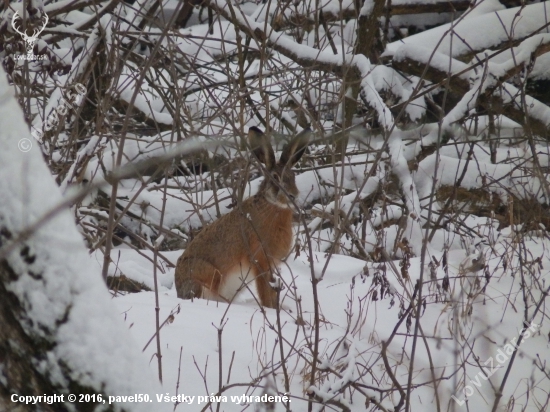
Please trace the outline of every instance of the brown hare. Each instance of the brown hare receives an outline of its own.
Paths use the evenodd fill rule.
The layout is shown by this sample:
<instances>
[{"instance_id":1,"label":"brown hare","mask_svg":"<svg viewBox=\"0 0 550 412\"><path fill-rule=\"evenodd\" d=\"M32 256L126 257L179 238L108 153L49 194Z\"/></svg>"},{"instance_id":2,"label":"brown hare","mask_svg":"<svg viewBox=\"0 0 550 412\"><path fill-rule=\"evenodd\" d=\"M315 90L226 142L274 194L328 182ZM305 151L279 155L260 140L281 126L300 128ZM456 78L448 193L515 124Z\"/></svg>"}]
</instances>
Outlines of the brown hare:
<instances>
[{"instance_id":1,"label":"brown hare","mask_svg":"<svg viewBox=\"0 0 550 412\"><path fill-rule=\"evenodd\" d=\"M175 283L178 297L185 299L199 297L230 302L241 289L254 278L260 305L270 308L277 308L277 293L272 284L274 280L273 272L282 259L288 255L292 246L293 235L292 231L293 201L298 194L294 174L291 168L301 157L306 149L311 131L308 129L298 135L284 147L279 163L275 161L275 155L269 140L261 130L255 127L250 127L248 135L248 140L253 153L258 160L265 165L264 172L265 177L256 195L244 201L233 210L202 230L188 246L178 260L175 275Z\"/></svg>"}]
</instances>

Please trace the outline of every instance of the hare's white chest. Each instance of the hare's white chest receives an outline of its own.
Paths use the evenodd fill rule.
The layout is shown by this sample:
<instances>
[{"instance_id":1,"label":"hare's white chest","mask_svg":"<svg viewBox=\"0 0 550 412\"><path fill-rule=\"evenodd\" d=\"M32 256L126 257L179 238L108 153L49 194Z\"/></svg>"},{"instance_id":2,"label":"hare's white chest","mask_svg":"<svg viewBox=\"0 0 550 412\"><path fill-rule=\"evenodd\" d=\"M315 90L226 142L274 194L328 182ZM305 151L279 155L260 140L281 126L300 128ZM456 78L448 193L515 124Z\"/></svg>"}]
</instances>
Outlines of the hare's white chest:
<instances>
[{"instance_id":1,"label":"hare's white chest","mask_svg":"<svg viewBox=\"0 0 550 412\"><path fill-rule=\"evenodd\" d=\"M252 300L252 294L256 295L257 293L252 270L248 262L244 261L224 275L223 280L217 294L214 294L210 289L203 287L202 297L210 300L230 302L234 300L236 296L242 292L243 297L248 295Z\"/></svg>"}]
</instances>

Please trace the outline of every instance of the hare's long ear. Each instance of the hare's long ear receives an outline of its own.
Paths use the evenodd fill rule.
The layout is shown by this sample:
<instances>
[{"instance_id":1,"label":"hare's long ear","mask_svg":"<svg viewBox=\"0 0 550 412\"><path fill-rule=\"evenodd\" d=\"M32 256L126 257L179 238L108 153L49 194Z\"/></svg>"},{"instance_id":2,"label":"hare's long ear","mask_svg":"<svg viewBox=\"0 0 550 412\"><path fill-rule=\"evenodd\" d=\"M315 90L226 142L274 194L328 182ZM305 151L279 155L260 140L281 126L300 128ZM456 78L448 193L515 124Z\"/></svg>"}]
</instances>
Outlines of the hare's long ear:
<instances>
[{"instance_id":1,"label":"hare's long ear","mask_svg":"<svg viewBox=\"0 0 550 412\"><path fill-rule=\"evenodd\" d=\"M309 142L310 137L312 132L310 128L308 127L301 132L292 139L288 144L284 146L279 163L283 165L289 165L291 166L298 162L302 156Z\"/></svg>"},{"instance_id":2,"label":"hare's long ear","mask_svg":"<svg viewBox=\"0 0 550 412\"><path fill-rule=\"evenodd\" d=\"M275 164L275 155L272 147L268 138L259 128L255 127L250 127L248 134L248 141L253 153L257 157L259 161L265 164L267 169L272 169Z\"/></svg>"}]
</instances>

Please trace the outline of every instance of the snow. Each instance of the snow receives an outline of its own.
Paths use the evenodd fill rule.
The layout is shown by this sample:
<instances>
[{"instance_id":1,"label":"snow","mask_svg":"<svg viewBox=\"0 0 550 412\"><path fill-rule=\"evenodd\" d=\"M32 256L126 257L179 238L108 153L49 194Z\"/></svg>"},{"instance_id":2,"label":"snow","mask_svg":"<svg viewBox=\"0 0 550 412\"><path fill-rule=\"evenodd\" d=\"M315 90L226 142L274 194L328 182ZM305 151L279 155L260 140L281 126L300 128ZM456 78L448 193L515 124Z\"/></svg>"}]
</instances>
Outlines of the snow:
<instances>
[{"instance_id":1,"label":"snow","mask_svg":"<svg viewBox=\"0 0 550 412\"><path fill-rule=\"evenodd\" d=\"M204 396L218 391L218 356L221 350L223 382L230 375L229 386L223 393L228 396L228 402L220 404L223 411L238 411L243 407L230 401L230 396L241 396L247 389L230 384L242 383L247 385L251 380L278 365L279 357L276 332L268 326L276 324L275 312L268 309L264 316L251 298L232 305L204 300L184 301L177 299L173 289L160 293L161 319L165 319L179 305L181 309L172 322L164 327L161 334L165 372L165 390L171 395L176 394L179 367L179 393L192 396ZM379 359L380 344L390 336L399 311L399 302L406 295L397 275L388 270L387 276L397 304L390 306L391 296L372 301L373 277L383 272L380 264L367 264L371 275L363 277L365 261L333 254L319 284L319 299L323 314L320 351L323 364L339 372L340 378L326 380L319 388L311 388L298 374L306 366L302 357L290 356L286 367L293 371L290 390L293 409L300 410L306 407L303 393L308 388L325 400L338 397L355 411L365 406L337 393L339 388L352 380L361 379L368 385L366 366ZM504 274L497 266L502 254L511 254L506 238L499 238L494 252L486 251L492 276L487 286L485 299L472 300L473 312L471 316L459 315L464 333L477 338L471 342L482 362L499 354L497 350L518 336L522 314L507 310L506 293L520 291L520 285L516 278ZM285 290L283 303L288 309L280 314L284 335L293 338L295 350L307 351L307 337L311 334L312 304L309 263L306 254L297 257L291 256L281 270L284 284L292 286ZM434 365L445 366L448 376L463 363L456 356L451 332L457 327L452 312L446 312L444 302L436 303L431 296L422 320L427 335L441 336L441 340L427 339ZM115 298L115 302L135 338L145 344L152 335L154 295L152 291ZM523 342L509 383L505 388L505 396L515 395L523 405L526 399L521 376L537 375L531 365L532 353L546 350L547 338L539 332ZM459 400L466 397L451 379L440 382L441 402L446 405L453 393ZM457 273L468 256L462 249L448 252L449 273ZM424 410L435 408L433 394L429 388L419 388L413 404L417 408L421 397ZM428 361L425 349L421 348L417 358L418 382L429 380ZM544 263L548 261L547 241L538 240L527 243L534 257L543 256ZM475 389L481 391L468 400L488 407L491 385L487 384ZM458 278L451 281L450 299L461 299L460 288L472 288L474 283L464 283ZM389 347L389 357L399 356L404 345L409 346L402 337L396 336ZM304 330L295 324L297 313L294 295L299 298L306 326ZM312 260L318 275L325 264L326 255L315 253ZM419 273L419 259L413 258L409 272L413 284ZM466 364L466 375L470 380L480 370L474 365ZM503 370L496 370L491 380L494 386L504 375ZM185 410L200 411L203 404L184 405ZM280 375L274 383L279 393L284 392ZM218 330L223 324L222 347L218 347ZM247 390L248 395L261 393L260 387ZM285 353L294 354L288 341L284 346ZM442 267L436 270L439 281L444 277ZM145 353L152 357L155 349L150 346ZM346 333L347 324L353 325L353 333ZM510 255L512 268L518 261ZM544 398L544 394L536 390L535 396ZM492 302L490 310L482 301ZM540 314L533 323L540 324ZM179 363L180 347L184 352ZM284 410L279 403L275 410Z\"/></svg>"},{"instance_id":2,"label":"snow","mask_svg":"<svg viewBox=\"0 0 550 412\"><path fill-rule=\"evenodd\" d=\"M521 108L526 112L528 112L531 117L541 122L546 128L550 127L550 109L548 106L529 96L525 96L523 103L522 98L522 92L512 85L508 84L504 84L501 90L497 93L502 99L504 103L513 101L516 106Z\"/></svg>"},{"instance_id":3,"label":"snow","mask_svg":"<svg viewBox=\"0 0 550 412\"><path fill-rule=\"evenodd\" d=\"M464 19L468 19L479 16L487 14L493 12L501 11L507 9L504 5L497 0L478 0L472 3L473 7L464 14Z\"/></svg>"},{"instance_id":4,"label":"snow","mask_svg":"<svg viewBox=\"0 0 550 412\"><path fill-rule=\"evenodd\" d=\"M126 248L114 248L111 252L112 261L115 263L110 265L108 276L115 276L124 275L138 282L143 283L151 289L154 289L154 283L151 274L151 265L153 261L153 252L149 250L142 251L137 255L134 250ZM175 265L180 254L179 250L174 252L161 252L162 257L158 258L159 269L157 272L158 281L162 291L173 288ZM103 262L103 254L98 251L92 255L92 260L96 262L98 269L102 268ZM165 256L168 261L163 261Z\"/></svg>"},{"instance_id":5,"label":"snow","mask_svg":"<svg viewBox=\"0 0 550 412\"><path fill-rule=\"evenodd\" d=\"M406 43L399 46L393 55L393 59L397 61L404 61L408 58L424 63L429 63L430 66L442 71L452 73L458 73L466 69L468 65L457 60L450 58L444 54L436 51L429 47L422 45L418 45L414 43ZM467 72L463 74L464 78L467 78Z\"/></svg>"},{"instance_id":6,"label":"snow","mask_svg":"<svg viewBox=\"0 0 550 412\"><path fill-rule=\"evenodd\" d=\"M26 311L26 317L23 321L26 333L44 338L52 344L40 367L51 371L53 380L61 389L66 384L58 365L63 363L69 376L84 386L101 393L126 395L137 392L146 393L160 392L161 388L151 376L145 359L139 352L129 333L116 318L116 310L101 278L100 271L90 265L88 255L69 210L61 210L55 216L39 226L28 239L14 247L5 258L18 277L5 286L20 301ZM18 104L13 95L12 88L8 86L4 71L0 68L0 105L3 115L0 119L0 161L3 166L0 170L0 202L1 206L0 223L4 231L16 236L39 222L44 215L58 206L62 199L60 191L51 176L38 147L34 146L29 153L18 150L18 140L31 137ZM126 410L151 410L146 404L125 404ZM158 405L158 410L169 410L165 405Z\"/></svg>"},{"instance_id":7,"label":"snow","mask_svg":"<svg viewBox=\"0 0 550 412\"><path fill-rule=\"evenodd\" d=\"M547 2L543 2L499 11L469 18L460 18L455 22L449 23L400 40L387 45L385 56L392 56L402 44L415 44L423 47L449 56L456 57L469 53L495 47L504 42L509 40L511 35L513 39L522 39L532 33L533 29L544 26L547 22Z\"/></svg>"},{"instance_id":8,"label":"snow","mask_svg":"<svg viewBox=\"0 0 550 412\"><path fill-rule=\"evenodd\" d=\"M361 70L369 71L370 65L367 58L361 55L357 56L350 53L346 53L340 50L336 54L325 50L321 50L301 44L296 43L292 38L281 32L275 32L269 24L265 23L258 23L248 18L240 9L235 9L235 15L236 21L243 26L248 28L254 32L258 31L264 33L271 44L285 50L297 58L302 59L319 62L330 65L352 64L352 62ZM218 8L222 10L227 9L227 3L217 0L214 2Z\"/></svg>"},{"instance_id":9,"label":"snow","mask_svg":"<svg viewBox=\"0 0 550 412\"><path fill-rule=\"evenodd\" d=\"M513 102L513 106L527 112L531 118L537 120L547 129L550 125L550 109L544 104L529 96L525 96L523 101L522 92L509 83L502 83L501 79L507 81L507 73L513 70L516 66L523 67L527 66L531 60L534 52L538 47L543 46L549 42L550 38L548 34L540 34L523 41L520 45L509 53L494 60L489 60L483 69L477 68L467 69L477 63L475 58L473 65L468 65L434 50L414 44L404 44L397 49L393 57L395 61L404 61L408 59L427 65L436 70L454 75L470 83L470 90L464 94L459 102L445 116L442 123L442 129L446 131L451 130L453 125L461 120L476 107L478 97L486 91L491 91L494 95L499 96L504 104ZM437 141L439 130L432 130L424 140L425 144L429 145Z\"/></svg>"},{"instance_id":10,"label":"snow","mask_svg":"<svg viewBox=\"0 0 550 412\"><path fill-rule=\"evenodd\" d=\"M365 0L360 10L359 15L362 16L368 16L371 14L375 4L373 0Z\"/></svg>"},{"instance_id":11,"label":"snow","mask_svg":"<svg viewBox=\"0 0 550 412\"><path fill-rule=\"evenodd\" d=\"M532 176L526 176L514 163L500 164L492 164L486 157L469 162L460 187L472 189L490 186L492 191L500 194L502 200L506 201L509 191L520 198L530 198L532 193L540 193L540 181ZM415 178L420 198L426 198L432 190L434 177L436 182L436 188L442 185L453 185L466 166L467 161L443 155L439 161L443 165L435 171L436 161L436 155L432 154L424 159L419 165ZM507 189L503 188L498 182L503 180L507 183Z\"/></svg>"},{"instance_id":12,"label":"snow","mask_svg":"<svg viewBox=\"0 0 550 412\"><path fill-rule=\"evenodd\" d=\"M127 105L131 104L150 119L156 122L165 125L170 125L173 123L173 119L171 115L161 111L164 109L164 105L160 99L155 96L147 85L141 84L132 76L128 69L124 69L124 74L120 76L120 79L115 92L113 94L118 95Z\"/></svg>"}]
</instances>

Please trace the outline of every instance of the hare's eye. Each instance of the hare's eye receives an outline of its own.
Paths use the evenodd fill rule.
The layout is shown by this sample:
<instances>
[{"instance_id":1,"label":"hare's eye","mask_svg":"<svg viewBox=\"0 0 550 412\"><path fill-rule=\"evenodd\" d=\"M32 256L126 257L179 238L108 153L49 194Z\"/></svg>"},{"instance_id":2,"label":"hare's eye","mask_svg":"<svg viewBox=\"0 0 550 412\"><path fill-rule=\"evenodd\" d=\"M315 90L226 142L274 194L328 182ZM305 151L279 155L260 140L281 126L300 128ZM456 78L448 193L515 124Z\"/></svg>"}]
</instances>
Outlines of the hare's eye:
<instances>
[{"instance_id":1,"label":"hare's eye","mask_svg":"<svg viewBox=\"0 0 550 412\"><path fill-rule=\"evenodd\" d=\"M274 174L272 175L274 180L278 182L279 182L281 181L280 176L280 175L276 173L272 173Z\"/></svg>"}]
</instances>

